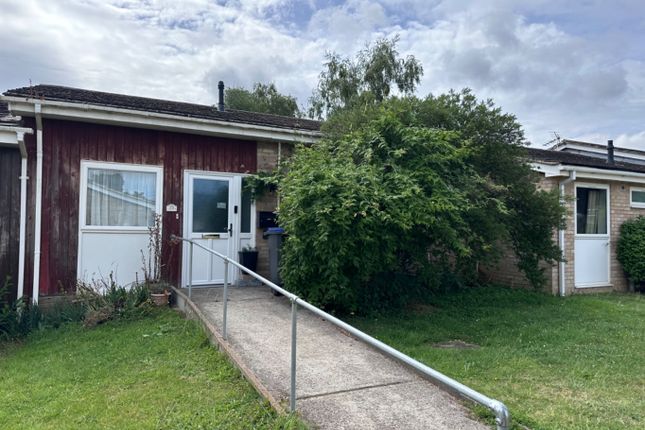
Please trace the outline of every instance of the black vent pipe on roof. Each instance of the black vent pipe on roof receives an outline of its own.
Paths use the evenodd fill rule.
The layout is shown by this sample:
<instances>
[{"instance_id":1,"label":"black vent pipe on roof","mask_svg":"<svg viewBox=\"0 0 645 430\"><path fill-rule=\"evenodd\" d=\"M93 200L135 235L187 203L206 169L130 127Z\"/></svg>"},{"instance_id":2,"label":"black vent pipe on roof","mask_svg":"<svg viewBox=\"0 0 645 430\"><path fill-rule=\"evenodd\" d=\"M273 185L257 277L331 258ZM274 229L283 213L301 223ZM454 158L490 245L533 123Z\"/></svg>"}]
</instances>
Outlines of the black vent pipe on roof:
<instances>
[{"instance_id":1,"label":"black vent pipe on roof","mask_svg":"<svg viewBox=\"0 0 645 430\"><path fill-rule=\"evenodd\" d=\"M609 164L613 164L614 162L614 149L613 140L608 140L607 147L607 161Z\"/></svg>"},{"instance_id":2,"label":"black vent pipe on roof","mask_svg":"<svg viewBox=\"0 0 645 430\"><path fill-rule=\"evenodd\" d=\"M224 99L224 85L223 81L219 81L218 86L218 110L222 112L225 110Z\"/></svg>"}]
</instances>

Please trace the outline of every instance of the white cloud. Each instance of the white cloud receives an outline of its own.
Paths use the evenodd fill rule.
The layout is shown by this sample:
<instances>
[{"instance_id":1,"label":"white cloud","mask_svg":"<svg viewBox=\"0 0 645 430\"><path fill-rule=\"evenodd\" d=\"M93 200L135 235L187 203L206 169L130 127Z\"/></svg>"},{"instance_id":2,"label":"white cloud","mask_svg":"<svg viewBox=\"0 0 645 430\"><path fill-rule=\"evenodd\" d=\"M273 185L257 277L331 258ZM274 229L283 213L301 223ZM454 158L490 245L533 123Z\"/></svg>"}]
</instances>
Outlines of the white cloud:
<instances>
[{"instance_id":1,"label":"white cloud","mask_svg":"<svg viewBox=\"0 0 645 430\"><path fill-rule=\"evenodd\" d=\"M280 90L297 96L302 104L312 92L327 50L351 56L368 41L400 34L399 52L420 58L426 72L418 93L422 95L470 86L481 98L493 98L503 109L517 114L527 131L527 136L537 144L550 140L554 130L564 137L597 136L600 142L613 135L617 144L636 145L643 142L645 99L645 47L639 45L642 22L638 24L639 1L622 0L616 8L597 2L561 2L546 0L480 2L475 0L426 1L354 0L334 5L312 0L236 0L222 3L209 0L172 1L168 0L64 0L53 2L30 0L4 0L0 30L0 84L3 89L34 83L51 83L187 101L214 103L218 79L229 85L251 86L256 81L274 81Z\"/></svg>"},{"instance_id":2,"label":"white cloud","mask_svg":"<svg viewBox=\"0 0 645 430\"><path fill-rule=\"evenodd\" d=\"M614 144L619 147L631 148L636 149L645 150L645 130L640 132L632 134L622 134L614 138Z\"/></svg>"}]
</instances>

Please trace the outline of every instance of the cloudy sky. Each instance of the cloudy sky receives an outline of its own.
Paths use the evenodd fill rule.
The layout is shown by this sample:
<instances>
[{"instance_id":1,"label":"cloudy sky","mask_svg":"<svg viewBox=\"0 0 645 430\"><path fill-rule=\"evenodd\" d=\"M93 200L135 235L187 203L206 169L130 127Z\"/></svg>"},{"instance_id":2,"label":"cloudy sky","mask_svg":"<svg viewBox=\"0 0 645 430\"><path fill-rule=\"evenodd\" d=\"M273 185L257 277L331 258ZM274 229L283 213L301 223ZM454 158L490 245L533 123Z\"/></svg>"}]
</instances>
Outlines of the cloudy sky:
<instances>
[{"instance_id":1,"label":"cloudy sky","mask_svg":"<svg viewBox=\"0 0 645 430\"><path fill-rule=\"evenodd\" d=\"M327 50L351 56L372 40L400 35L399 52L416 56L426 69L417 94L438 94L453 88L471 87L480 98L491 98L506 111L516 114L533 145L540 146L558 136L602 143L611 137L621 146L645 149L645 2L641 0L552 0L382 0L378 1L284 0L0 0L0 91L37 82L201 103L215 104L217 80L224 80L227 86L251 86L255 82L274 82L280 91L296 96L304 105L317 81Z\"/></svg>"}]
</instances>

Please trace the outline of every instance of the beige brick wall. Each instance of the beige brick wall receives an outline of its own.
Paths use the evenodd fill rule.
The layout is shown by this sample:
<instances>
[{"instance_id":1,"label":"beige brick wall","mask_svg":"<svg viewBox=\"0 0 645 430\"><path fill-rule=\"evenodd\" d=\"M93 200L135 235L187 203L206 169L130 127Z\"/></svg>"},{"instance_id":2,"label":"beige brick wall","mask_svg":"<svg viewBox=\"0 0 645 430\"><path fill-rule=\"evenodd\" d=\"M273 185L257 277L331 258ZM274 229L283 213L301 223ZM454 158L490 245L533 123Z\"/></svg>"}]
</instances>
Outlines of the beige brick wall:
<instances>
[{"instance_id":1,"label":"beige brick wall","mask_svg":"<svg viewBox=\"0 0 645 430\"><path fill-rule=\"evenodd\" d=\"M615 181L603 181L583 179L578 179L577 183L602 184L609 184L610 200L610 285L605 287L589 288L575 288L575 183L571 183L565 186L565 193L567 197L566 205L568 214L565 235L565 276L566 294L573 294L612 291L628 291L628 281L621 266L616 257L616 247L620 232L620 226L627 220L641 215L645 216L645 209L630 207L630 188L633 184ZM524 287L528 283L515 265L516 259L512 256L512 252L508 252L506 257L495 268L486 268L485 273L486 279L512 286ZM549 290L554 294L558 293L559 279L559 272L558 265L554 265L551 269L551 280ZM544 189L551 189L558 186L558 178L549 178L541 180ZM557 231L554 236L557 241Z\"/></svg>"},{"instance_id":2,"label":"beige brick wall","mask_svg":"<svg viewBox=\"0 0 645 430\"><path fill-rule=\"evenodd\" d=\"M498 263L489 267L485 266L480 268L483 280L490 282L494 282L516 288L532 288L531 284L517 266L518 260L510 246L502 244L504 254ZM545 273L546 278L545 291L549 291L555 294L558 290L558 264L550 265L544 262L541 266ZM542 178L538 185L539 188L548 191L558 187L558 180L555 178ZM553 239L557 241L557 230L553 235Z\"/></svg>"},{"instance_id":3,"label":"beige brick wall","mask_svg":"<svg viewBox=\"0 0 645 430\"><path fill-rule=\"evenodd\" d=\"M258 172L272 172L278 165L279 152L282 160L291 153L291 145L282 142L280 150L278 144L273 142L258 142L257 149L257 166ZM258 251L258 273L264 276L269 276L268 257L268 241L263 238L263 229L258 228L256 223L255 238L256 236L256 247ZM276 211L278 200L276 193L270 192L257 199L256 204L256 212L265 211Z\"/></svg>"},{"instance_id":4,"label":"beige brick wall","mask_svg":"<svg viewBox=\"0 0 645 430\"><path fill-rule=\"evenodd\" d=\"M610 286L595 288L575 288L575 243L574 218L570 217L567 228L566 237L566 251L567 261L566 278L567 293L581 293L607 291L609 290L628 291L628 281L624 273L622 266L618 261L616 255L616 247L620 233L620 227L626 220L645 214L645 209L635 208L630 207L630 187L634 185L628 183L613 181L599 181L580 179L576 183L595 183L609 185L610 203ZM574 196L574 184L565 187L567 195ZM569 209L572 213L575 209L573 198L568 203Z\"/></svg>"}]
</instances>

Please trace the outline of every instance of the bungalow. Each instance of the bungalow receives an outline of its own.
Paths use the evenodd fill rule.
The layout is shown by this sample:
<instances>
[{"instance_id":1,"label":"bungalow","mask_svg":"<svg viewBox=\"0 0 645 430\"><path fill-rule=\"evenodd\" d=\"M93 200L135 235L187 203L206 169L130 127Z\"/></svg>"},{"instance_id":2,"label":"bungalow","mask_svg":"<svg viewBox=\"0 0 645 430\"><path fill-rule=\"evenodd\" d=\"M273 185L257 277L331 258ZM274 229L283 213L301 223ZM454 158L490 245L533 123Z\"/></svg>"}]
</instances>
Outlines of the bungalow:
<instances>
[{"instance_id":1,"label":"bungalow","mask_svg":"<svg viewBox=\"0 0 645 430\"><path fill-rule=\"evenodd\" d=\"M256 221L260 218L256 213L275 211L275 195L253 201L243 189L244 177L255 172L272 170L294 142L313 142L319 138L320 123L316 121L224 109L223 85L220 81L217 107L48 85L40 85L7 90L0 100L0 276L10 275L14 281L17 296L30 296L35 303L40 297L73 292L79 279L87 281L112 275L120 285L142 279L142 251L147 253L148 229L157 213L162 217L162 271L165 278L178 284L187 284L188 262L186 249L168 242L171 234L192 238L217 251L233 256L245 245L256 246L260 252L259 271L266 272L268 267L267 250ZM194 286L222 283L224 276L222 263L195 247L193 266ZM228 278L234 281L238 273L232 270Z\"/></svg>"},{"instance_id":2,"label":"bungalow","mask_svg":"<svg viewBox=\"0 0 645 430\"><path fill-rule=\"evenodd\" d=\"M630 288L628 280L616 256L616 246L621 224L628 219L645 214L645 151L619 148L615 148L611 139L607 146L570 140L564 140L549 149L528 149L530 164L540 177L539 185L546 190L559 190L562 200L568 211L566 227L558 232L556 238L566 260L554 266L545 266L548 291L562 296L577 293L599 291L626 291ZM484 276L490 280L514 286L528 286L528 281L515 266L513 257L508 256L496 267L485 270Z\"/></svg>"},{"instance_id":3,"label":"bungalow","mask_svg":"<svg viewBox=\"0 0 645 430\"><path fill-rule=\"evenodd\" d=\"M122 285L142 278L142 251L147 253L148 229L157 214L162 217L162 247L163 277L177 284L186 285L189 270L186 245L171 245L168 240L172 234L193 238L206 246L234 257L246 244L259 248L259 273L268 272L268 254L259 221L276 208L275 196L268 195L254 202L242 187L246 175L275 168L294 142L312 143L320 138L320 123L316 121L224 109L223 84L219 84L219 102L216 107L48 85L12 89L0 96L0 281L11 275L18 297L29 296L35 303L41 297L74 292L78 279L87 281L111 275ZM587 291L628 290L628 282L616 257L616 241L622 221L645 213L645 152L566 140L549 149L528 149L529 157L544 189L557 189L569 211L566 228L554 234L567 261L546 268L548 290L561 295ZM193 285L209 285L223 282L223 264L196 247L193 263ZM511 256L484 274L488 279L516 286L529 285L525 277L518 271ZM234 282L238 274L232 269L229 278Z\"/></svg>"}]
</instances>

